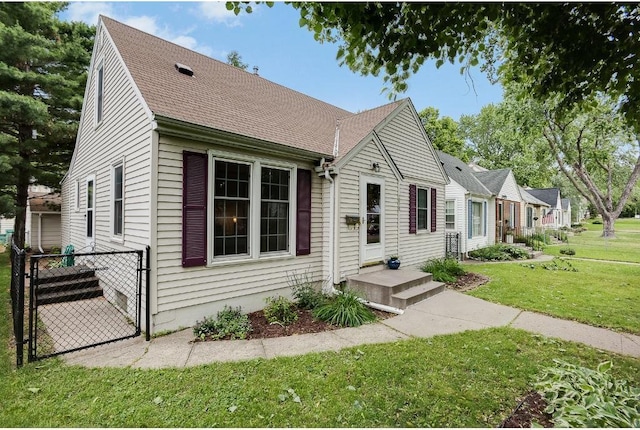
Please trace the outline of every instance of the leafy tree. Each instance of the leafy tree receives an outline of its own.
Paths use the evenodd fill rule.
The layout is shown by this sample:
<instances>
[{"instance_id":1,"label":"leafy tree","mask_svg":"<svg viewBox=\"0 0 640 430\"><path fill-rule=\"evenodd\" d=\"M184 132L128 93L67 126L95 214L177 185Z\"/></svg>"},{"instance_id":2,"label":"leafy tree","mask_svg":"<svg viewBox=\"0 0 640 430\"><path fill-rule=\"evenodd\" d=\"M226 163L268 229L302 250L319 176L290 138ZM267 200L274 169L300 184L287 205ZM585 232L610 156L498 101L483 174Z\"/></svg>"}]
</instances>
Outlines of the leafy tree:
<instances>
[{"instance_id":1,"label":"leafy tree","mask_svg":"<svg viewBox=\"0 0 640 430\"><path fill-rule=\"evenodd\" d=\"M67 6L62 3L6 2L0 5L0 195L11 196L15 206L15 241L18 246L24 246L26 207L29 184L35 182L54 187L58 185L70 161L73 150L93 41L94 29L82 23L67 23L58 19L57 14Z\"/></svg>"},{"instance_id":2,"label":"leafy tree","mask_svg":"<svg viewBox=\"0 0 640 430\"><path fill-rule=\"evenodd\" d=\"M640 143L637 135L631 127L627 125L615 102L608 98L601 96L576 106L570 111L557 109L552 100L546 103L544 135L560 170L603 218L603 237L615 237L615 220L620 216L640 177Z\"/></svg>"},{"instance_id":3,"label":"leafy tree","mask_svg":"<svg viewBox=\"0 0 640 430\"><path fill-rule=\"evenodd\" d=\"M242 58L240 54L236 51L235 50L230 52L227 56L227 64L229 64L239 68L245 70L248 68L248 64L242 62Z\"/></svg>"},{"instance_id":4,"label":"leafy tree","mask_svg":"<svg viewBox=\"0 0 640 430\"><path fill-rule=\"evenodd\" d=\"M418 113L427 134L431 142L435 148L454 156L464 161L469 161L469 153L457 122L448 116L440 117L439 110L433 107L427 107Z\"/></svg>"},{"instance_id":5,"label":"leafy tree","mask_svg":"<svg viewBox=\"0 0 640 430\"><path fill-rule=\"evenodd\" d=\"M356 3L296 2L290 4L300 11L300 25L308 28L319 42L329 41L341 43L336 58L355 72L376 76L383 71L394 92L401 92L407 89L406 80L429 60L435 60L438 67L446 62L463 64L463 69L485 62L487 72L496 71L507 81L521 82L523 91L542 101L556 94L562 94L561 105L566 108L599 92L605 92L620 102L620 108L626 123L640 130L640 80L637 75L640 47L640 29L637 24L640 13L640 3L551 3L545 2L447 3L379 2ZM243 9L252 10L242 2L229 2L226 7L238 13Z\"/></svg>"},{"instance_id":6,"label":"leafy tree","mask_svg":"<svg viewBox=\"0 0 640 430\"><path fill-rule=\"evenodd\" d=\"M553 161L547 144L542 135L542 130L544 118L542 109L538 104L530 100L518 100L507 95L505 100L498 104L491 104L483 107L478 115L463 115L460 120L461 132L467 140L473 154L474 162L490 170L506 168L512 169L516 180L519 184L529 186L533 188L542 188L550 186L552 178L557 171L553 166Z\"/></svg>"}]
</instances>

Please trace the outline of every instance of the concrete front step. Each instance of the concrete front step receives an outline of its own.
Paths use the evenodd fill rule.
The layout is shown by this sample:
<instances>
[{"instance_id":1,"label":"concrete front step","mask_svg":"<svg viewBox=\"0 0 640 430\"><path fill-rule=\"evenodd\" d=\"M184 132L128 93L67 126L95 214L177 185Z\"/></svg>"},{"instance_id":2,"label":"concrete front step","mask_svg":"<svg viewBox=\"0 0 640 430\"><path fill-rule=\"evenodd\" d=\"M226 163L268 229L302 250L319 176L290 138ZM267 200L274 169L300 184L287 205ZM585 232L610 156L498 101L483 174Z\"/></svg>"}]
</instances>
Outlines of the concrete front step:
<instances>
[{"instance_id":1,"label":"concrete front step","mask_svg":"<svg viewBox=\"0 0 640 430\"><path fill-rule=\"evenodd\" d=\"M391 296L391 306L401 309L405 309L409 306L423 300L440 293L445 290L445 283L434 281L429 282L418 286L413 287Z\"/></svg>"},{"instance_id":2,"label":"concrete front step","mask_svg":"<svg viewBox=\"0 0 640 430\"><path fill-rule=\"evenodd\" d=\"M362 293L366 300L376 303L392 306L392 296L414 287L426 284L432 281L432 275L413 268L402 268L398 270L392 270L388 269L370 273L361 274L348 278L347 284L351 288Z\"/></svg>"},{"instance_id":3,"label":"concrete front step","mask_svg":"<svg viewBox=\"0 0 640 430\"><path fill-rule=\"evenodd\" d=\"M63 267L48 269L40 269L38 272L38 285L57 283L60 282L72 281L83 278L90 278L95 276L95 270L83 265L77 266Z\"/></svg>"}]
</instances>

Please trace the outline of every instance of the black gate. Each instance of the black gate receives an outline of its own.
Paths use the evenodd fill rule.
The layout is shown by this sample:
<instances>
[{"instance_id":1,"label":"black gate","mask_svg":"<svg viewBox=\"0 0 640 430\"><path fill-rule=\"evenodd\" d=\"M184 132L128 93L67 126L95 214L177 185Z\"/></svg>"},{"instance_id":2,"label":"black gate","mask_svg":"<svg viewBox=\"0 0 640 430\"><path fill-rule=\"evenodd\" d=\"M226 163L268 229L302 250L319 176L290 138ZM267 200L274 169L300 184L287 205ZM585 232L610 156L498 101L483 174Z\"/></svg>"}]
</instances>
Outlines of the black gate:
<instances>
[{"instance_id":1,"label":"black gate","mask_svg":"<svg viewBox=\"0 0 640 430\"><path fill-rule=\"evenodd\" d=\"M142 316L143 278L145 281L147 298L149 287L148 276L144 276L148 269L143 268L143 251L116 251L81 253L34 255L30 257L29 276L25 275L25 253L14 246L12 250L12 301L17 352L17 366L22 365L22 346L28 343L28 362L138 336L141 334ZM25 317L19 310L28 309L28 330L24 328ZM25 277L29 279L29 287L25 288ZM24 289L28 290L28 297L24 296ZM21 299L19 291L23 291ZM29 335L24 339L25 332ZM148 326L148 317L145 322Z\"/></svg>"},{"instance_id":2,"label":"black gate","mask_svg":"<svg viewBox=\"0 0 640 430\"><path fill-rule=\"evenodd\" d=\"M457 260L461 260L460 237L460 233L446 233L445 240L445 250L447 258L454 258Z\"/></svg>"}]
</instances>

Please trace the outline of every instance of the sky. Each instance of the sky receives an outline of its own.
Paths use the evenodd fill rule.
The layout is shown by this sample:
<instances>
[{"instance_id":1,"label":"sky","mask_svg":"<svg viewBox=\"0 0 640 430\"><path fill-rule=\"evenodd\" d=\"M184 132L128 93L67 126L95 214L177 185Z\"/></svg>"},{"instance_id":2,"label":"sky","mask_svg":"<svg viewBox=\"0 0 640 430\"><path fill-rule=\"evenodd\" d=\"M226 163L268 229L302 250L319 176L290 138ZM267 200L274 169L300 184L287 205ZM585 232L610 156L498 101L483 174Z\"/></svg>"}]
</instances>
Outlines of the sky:
<instances>
[{"instance_id":1,"label":"sky","mask_svg":"<svg viewBox=\"0 0 640 430\"><path fill-rule=\"evenodd\" d=\"M363 76L351 71L336 60L338 45L314 41L312 32L299 26L299 12L292 7L278 2L271 8L265 5L254 6L251 14L242 13L238 16L227 10L224 2L211 1L201 2L72 2L60 16L64 20L85 22L92 25L97 24L99 14L105 15L121 22L224 62L231 51L237 51L250 72L257 65L259 75L269 80L352 112L358 112L386 104L390 101L387 93L382 93L383 77ZM460 75L460 64L446 64L437 69L434 62L425 62L421 70L408 80L409 88L397 98L409 97L418 111L430 106L438 109L441 116L449 116L458 121L460 116L477 114L484 105L502 101L502 88L498 85L492 85L478 68L471 69L469 74Z\"/></svg>"}]
</instances>

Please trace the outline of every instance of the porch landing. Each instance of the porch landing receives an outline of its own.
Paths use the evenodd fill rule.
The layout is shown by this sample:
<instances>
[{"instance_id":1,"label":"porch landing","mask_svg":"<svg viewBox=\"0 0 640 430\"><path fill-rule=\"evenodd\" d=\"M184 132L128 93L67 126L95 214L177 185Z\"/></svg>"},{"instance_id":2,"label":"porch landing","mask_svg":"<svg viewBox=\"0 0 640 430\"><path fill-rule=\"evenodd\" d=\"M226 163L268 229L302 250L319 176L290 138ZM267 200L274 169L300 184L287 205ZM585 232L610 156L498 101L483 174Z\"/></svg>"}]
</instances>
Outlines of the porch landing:
<instances>
[{"instance_id":1,"label":"porch landing","mask_svg":"<svg viewBox=\"0 0 640 430\"><path fill-rule=\"evenodd\" d=\"M403 268L396 270L388 269L352 276L347 279L347 285L351 288L364 294L366 300L376 303L403 309L410 305L444 291L444 283L433 281L432 275L413 268Z\"/></svg>"}]
</instances>

